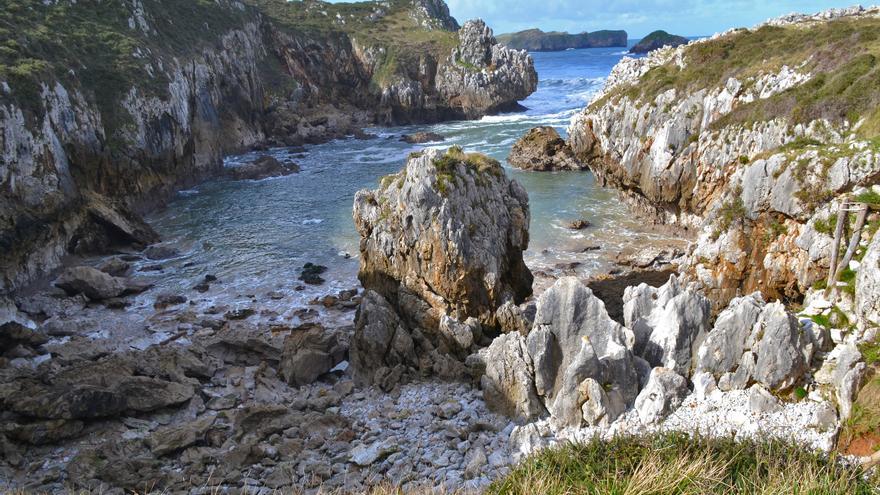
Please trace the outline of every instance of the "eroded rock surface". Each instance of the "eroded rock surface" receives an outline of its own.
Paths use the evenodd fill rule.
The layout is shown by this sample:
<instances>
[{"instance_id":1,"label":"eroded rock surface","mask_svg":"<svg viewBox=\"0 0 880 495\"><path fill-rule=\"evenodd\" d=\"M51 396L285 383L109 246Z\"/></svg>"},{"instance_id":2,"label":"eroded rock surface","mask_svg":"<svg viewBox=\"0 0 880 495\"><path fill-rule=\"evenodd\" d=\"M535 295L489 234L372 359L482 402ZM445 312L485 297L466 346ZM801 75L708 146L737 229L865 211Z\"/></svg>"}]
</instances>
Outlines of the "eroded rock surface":
<instances>
[{"instance_id":1,"label":"eroded rock surface","mask_svg":"<svg viewBox=\"0 0 880 495\"><path fill-rule=\"evenodd\" d=\"M528 132L514 144L508 157L508 162L513 166L521 169L539 171L570 170L581 170L587 168L577 160L568 144L560 136L553 127L545 126L532 129Z\"/></svg>"},{"instance_id":2,"label":"eroded rock surface","mask_svg":"<svg viewBox=\"0 0 880 495\"><path fill-rule=\"evenodd\" d=\"M359 277L365 288L382 298L366 298L360 308L358 330L353 345L361 357L381 358L373 363L370 359L354 360L355 367L392 368L403 363L388 351L393 338L412 342L394 345L401 349L412 346L420 369L457 373L454 361L463 360L483 329L501 329L497 310L507 302L519 303L531 293L532 276L521 257L528 244L529 205L527 195L520 185L506 177L498 163L481 155L468 155L455 147L446 152L431 149L410 158L403 172L384 178L380 190L358 192L354 206L355 224L361 236L361 265ZM372 321L388 320L387 307L392 308L407 336L389 329L366 332Z\"/></svg>"}]
</instances>

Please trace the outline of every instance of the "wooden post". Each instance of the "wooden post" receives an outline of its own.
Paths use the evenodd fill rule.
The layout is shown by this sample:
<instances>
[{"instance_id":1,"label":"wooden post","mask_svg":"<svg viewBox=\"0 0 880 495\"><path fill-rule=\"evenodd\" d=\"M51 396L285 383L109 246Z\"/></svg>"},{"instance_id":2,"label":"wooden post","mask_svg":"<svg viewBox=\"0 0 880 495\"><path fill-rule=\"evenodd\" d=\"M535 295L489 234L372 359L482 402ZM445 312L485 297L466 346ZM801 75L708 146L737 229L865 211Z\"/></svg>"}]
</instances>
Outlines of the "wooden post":
<instances>
[{"instance_id":1,"label":"wooden post","mask_svg":"<svg viewBox=\"0 0 880 495\"><path fill-rule=\"evenodd\" d=\"M865 223L869 209L866 204L858 203L859 209L858 214L847 251L836 269L831 288L832 299L836 298L837 288L837 284L843 271L848 265L855 253L861 239L861 233Z\"/></svg>"},{"instance_id":2,"label":"wooden post","mask_svg":"<svg viewBox=\"0 0 880 495\"><path fill-rule=\"evenodd\" d=\"M845 201L840 203L834 234L834 240L832 246L831 259L829 269L829 273L826 286L826 297L830 294L836 275L840 246L847 215L847 204Z\"/></svg>"}]
</instances>

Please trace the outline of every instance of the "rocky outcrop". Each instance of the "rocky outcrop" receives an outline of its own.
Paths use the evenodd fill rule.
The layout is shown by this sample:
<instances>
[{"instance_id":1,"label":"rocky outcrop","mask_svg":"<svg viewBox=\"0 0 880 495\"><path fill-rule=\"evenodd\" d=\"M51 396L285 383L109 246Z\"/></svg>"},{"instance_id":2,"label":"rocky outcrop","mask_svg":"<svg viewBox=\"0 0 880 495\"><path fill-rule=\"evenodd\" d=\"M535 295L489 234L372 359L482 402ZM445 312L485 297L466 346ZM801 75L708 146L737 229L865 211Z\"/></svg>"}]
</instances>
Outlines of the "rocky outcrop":
<instances>
[{"instance_id":1,"label":"rocky outcrop","mask_svg":"<svg viewBox=\"0 0 880 495\"><path fill-rule=\"evenodd\" d=\"M573 49L608 47L623 47L627 46L628 36L625 30L611 31L605 30L588 33L570 34L566 32L544 32L539 29L530 29L518 32L498 35L498 41L511 48L532 51L559 51Z\"/></svg>"},{"instance_id":2,"label":"rocky outcrop","mask_svg":"<svg viewBox=\"0 0 880 495\"><path fill-rule=\"evenodd\" d=\"M472 358L485 371L480 380L488 406L516 418L533 419L547 410L554 424L561 426L608 425L633 404L640 387L639 369L650 368L631 353L635 338L632 332L612 320L605 310L604 303L576 279L570 277L559 280L539 298L533 327L526 338L516 332L497 338L491 346Z\"/></svg>"},{"instance_id":3,"label":"rocky outcrop","mask_svg":"<svg viewBox=\"0 0 880 495\"><path fill-rule=\"evenodd\" d=\"M686 378L667 368L658 367L652 370L646 385L636 398L634 406L640 420L645 424L657 423L663 419L680 406L685 398L690 392Z\"/></svg>"},{"instance_id":4,"label":"rocky outcrop","mask_svg":"<svg viewBox=\"0 0 880 495\"><path fill-rule=\"evenodd\" d=\"M688 375L692 369L697 351L709 331L710 301L690 288L685 288L676 276L672 276L667 284L657 288L644 284L626 289L624 295L624 320L627 327L633 330L635 337L635 352L654 366L662 366L679 374Z\"/></svg>"},{"instance_id":5,"label":"rocky outcrop","mask_svg":"<svg viewBox=\"0 0 880 495\"><path fill-rule=\"evenodd\" d=\"M175 190L223 172L221 156L263 143L290 145L321 141L352 134L364 125L426 122L454 118L474 118L512 106L535 90L537 79L529 55L496 46L482 23L473 23L459 35L443 1L397 1L379 6L364 4L345 11L348 23L327 13L336 9L332 4L319 10L309 3L266 2L245 4L231 0L188 5L132 2L115 5L113 15L105 16L89 3L48 2L17 14L22 24L52 32L57 48L31 53L28 45L11 57L23 80L5 79L0 100L0 126L6 130L0 138L0 187L5 191L0 206L0 290L8 291L53 270L66 253L90 254L112 244L132 241L128 233L106 217L127 218L164 200ZM422 33L426 42L409 44L364 27L381 24L380 32ZM102 32L83 47L79 32L94 29ZM66 67L80 63L82 71L56 74L47 67ZM487 57L461 62L461 55L483 51ZM95 26L83 28L79 19L100 19ZM255 177L279 175L279 168L258 172ZM93 52L106 58L90 63ZM127 40L105 46L106 39ZM388 18L402 21L391 27ZM78 60L51 59L64 56Z\"/></svg>"},{"instance_id":6,"label":"rocky outcrop","mask_svg":"<svg viewBox=\"0 0 880 495\"><path fill-rule=\"evenodd\" d=\"M686 44L690 41L684 37L667 33L666 31L659 30L651 33L643 38L629 50L630 53L637 54L643 54L668 46L673 48L682 45Z\"/></svg>"},{"instance_id":7,"label":"rocky outcrop","mask_svg":"<svg viewBox=\"0 0 880 495\"><path fill-rule=\"evenodd\" d=\"M489 113L520 108L518 101L524 99L537 89L538 77L531 58L525 51L516 51L499 44L494 37L490 28L480 19L466 22L459 32L459 45L438 69L436 86L439 93L452 108L458 110L467 118L474 118Z\"/></svg>"},{"instance_id":8,"label":"rocky outcrop","mask_svg":"<svg viewBox=\"0 0 880 495\"><path fill-rule=\"evenodd\" d=\"M463 153L460 148L451 148L445 152L430 150L411 156L402 172L384 178L378 190L357 192L354 203L355 226L360 234L361 263L359 277L366 290L375 292L376 296L365 297L359 311L356 333L352 343L353 362L358 374L369 381L378 369L416 366L426 372L444 370L454 372L455 362L463 360L483 332L503 331L496 313L506 302L518 303L531 294L532 276L521 257L528 244L529 207L527 195L520 185L506 177L499 163L483 155Z\"/></svg>"},{"instance_id":9,"label":"rocky outcrop","mask_svg":"<svg viewBox=\"0 0 880 495\"><path fill-rule=\"evenodd\" d=\"M554 128L547 126L533 128L514 144L508 157L508 162L513 166L521 169L539 171L570 170L583 170L586 166L578 162L568 144L562 139Z\"/></svg>"},{"instance_id":10,"label":"rocky outcrop","mask_svg":"<svg viewBox=\"0 0 880 495\"><path fill-rule=\"evenodd\" d=\"M569 128L569 144L579 159L588 165L603 184L619 189L623 198L648 220L685 227L697 237L696 246L682 262L686 279L700 282L716 313L737 295L760 290L768 299L799 300L813 284L827 276L831 239L828 227L845 195L875 183L880 175L880 153L858 123L821 111L827 101L811 98L837 74L854 70L846 57L835 58L834 64L815 68L808 61L815 50L789 44L778 67L757 69L761 61L740 57L754 38L767 34L782 42L802 28L785 23L783 27L733 31L675 48L657 49L642 59L624 58L613 70L603 91ZM858 9L828 18L848 17L857 30L872 31L872 14ZM818 16L803 16L817 33L831 33L835 27ZM735 56L701 58L722 45ZM840 102L853 116L862 112L854 101ZM713 76L694 77L711 64Z\"/></svg>"},{"instance_id":11,"label":"rocky outcrop","mask_svg":"<svg viewBox=\"0 0 880 495\"><path fill-rule=\"evenodd\" d=\"M225 170L227 176L233 180L260 180L273 177L279 177L299 172L299 166L292 162L281 162L272 156L264 155L244 164L230 167Z\"/></svg>"},{"instance_id":12,"label":"rocky outcrop","mask_svg":"<svg viewBox=\"0 0 880 495\"><path fill-rule=\"evenodd\" d=\"M710 372L717 378L719 387L723 390L744 389L757 382L772 390L787 390L800 383L811 366L813 356L816 350L816 344L794 315L787 312L781 303L765 304L758 293L732 301L729 307L719 315L714 327L698 350L696 370L702 372Z\"/></svg>"}]
</instances>

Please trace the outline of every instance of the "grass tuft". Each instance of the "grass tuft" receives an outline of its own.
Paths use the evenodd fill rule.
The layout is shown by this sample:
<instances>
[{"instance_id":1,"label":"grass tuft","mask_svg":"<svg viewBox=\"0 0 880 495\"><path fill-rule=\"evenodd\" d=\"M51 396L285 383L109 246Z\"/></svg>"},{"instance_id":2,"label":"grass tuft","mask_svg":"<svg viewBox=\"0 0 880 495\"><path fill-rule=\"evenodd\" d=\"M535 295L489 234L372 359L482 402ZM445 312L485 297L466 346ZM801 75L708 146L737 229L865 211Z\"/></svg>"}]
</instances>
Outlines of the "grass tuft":
<instances>
[{"instance_id":1,"label":"grass tuft","mask_svg":"<svg viewBox=\"0 0 880 495\"><path fill-rule=\"evenodd\" d=\"M873 494L878 489L877 480L864 478L860 471L840 465L833 456L829 458L779 441L753 442L739 442L729 439L690 438L686 435L671 433L645 437L619 437L607 442L595 440L582 444L570 444L537 453L516 466L506 478L497 481L489 488L488 493L509 495L539 493L548 495L589 494L680 494L685 495L726 494Z\"/></svg>"}]
</instances>

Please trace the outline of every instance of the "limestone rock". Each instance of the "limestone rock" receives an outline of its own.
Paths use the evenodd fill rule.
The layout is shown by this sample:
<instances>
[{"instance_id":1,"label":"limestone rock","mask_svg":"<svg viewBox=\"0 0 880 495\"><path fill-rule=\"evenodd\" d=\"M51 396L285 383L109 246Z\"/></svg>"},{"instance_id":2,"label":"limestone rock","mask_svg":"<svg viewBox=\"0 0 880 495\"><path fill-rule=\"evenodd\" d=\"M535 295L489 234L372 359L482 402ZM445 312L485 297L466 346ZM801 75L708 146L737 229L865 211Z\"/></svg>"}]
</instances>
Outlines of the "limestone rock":
<instances>
[{"instance_id":1,"label":"limestone rock","mask_svg":"<svg viewBox=\"0 0 880 495\"><path fill-rule=\"evenodd\" d=\"M508 157L508 162L513 166L521 169L539 171L568 170L581 170L587 168L578 162L567 143L562 139L554 128L549 126L544 126L531 129L514 144Z\"/></svg>"},{"instance_id":2,"label":"limestone rock","mask_svg":"<svg viewBox=\"0 0 880 495\"><path fill-rule=\"evenodd\" d=\"M867 371L867 367L858 348L853 345L844 343L835 347L826 357L821 367L815 374L816 383L830 387L836 400L841 421L845 421L850 416L857 393L861 386L862 380Z\"/></svg>"},{"instance_id":3,"label":"limestone rock","mask_svg":"<svg viewBox=\"0 0 880 495\"><path fill-rule=\"evenodd\" d=\"M749 395L748 400L750 409L754 414L758 415L780 411L782 407L779 400L770 393L766 388L758 384L754 384L749 390Z\"/></svg>"},{"instance_id":4,"label":"limestone rock","mask_svg":"<svg viewBox=\"0 0 880 495\"><path fill-rule=\"evenodd\" d=\"M346 348L337 340L336 335L319 326L315 326L310 328L292 333L285 338L283 350L281 356L281 372L289 385L296 386L302 386L313 382L320 376L331 370L345 358Z\"/></svg>"},{"instance_id":5,"label":"limestone rock","mask_svg":"<svg viewBox=\"0 0 880 495\"><path fill-rule=\"evenodd\" d=\"M517 101L524 99L536 90L538 80L532 59L527 52L512 50L497 43L490 28L481 20L472 20L465 23L459 31L460 44L438 69L436 86L438 91L445 99L458 105L464 115L469 118L503 110L517 108Z\"/></svg>"},{"instance_id":6,"label":"limestone rock","mask_svg":"<svg viewBox=\"0 0 880 495\"><path fill-rule=\"evenodd\" d=\"M759 332L754 350L756 357L755 379L772 389L784 389L792 386L808 370L813 352L813 344L805 333L796 317L786 311L784 306L779 302L766 306L759 321Z\"/></svg>"},{"instance_id":7,"label":"limestone rock","mask_svg":"<svg viewBox=\"0 0 880 495\"><path fill-rule=\"evenodd\" d=\"M400 140L409 144L422 144L434 142L440 142L445 141L445 137L439 134L432 132L417 132L413 134L403 135Z\"/></svg>"},{"instance_id":8,"label":"limestone rock","mask_svg":"<svg viewBox=\"0 0 880 495\"><path fill-rule=\"evenodd\" d=\"M684 399L689 394L687 379L671 370L664 368L653 368L648 383L635 400L635 408L641 421L646 424L650 424L659 422L680 406Z\"/></svg>"},{"instance_id":9,"label":"limestone rock","mask_svg":"<svg viewBox=\"0 0 880 495\"><path fill-rule=\"evenodd\" d=\"M376 370L400 367L418 369L418 359L415 352L415 344L410 333L389 303L379 294L371 290L366 290L357 313L355 331L351 344L350 355L352 370L356 382L362 385L376 383ZM392 388L396 383L386 383L386 389L389 384Z\"/></svg>"},{"instance_id":10,"label":"limestone rock","mask_svg":"<svg viewBox=\"0 0 880 495\"><path fill-rule=\"evenodd\" d=\"M590 390L580 386L588 378L600 383L612 407L604 409L613 413L624 410L635 400L639 387L639 379L632 349L634 338L633 333L612 320L605 310L604 303L574 277L567 277L559 280L539 298L534 328L527 338L527 345L534 367L536 390L555 420L567 425L579 426L583 419L583 404L591 398L581 393ZM606 401L606 398L594 397L593 400ZM613 414L609 414L608 421L614 421Z\"/></svg>"},{"instance_id":11,"label":"limestone rock","mask_svg":"<svg viewBox=\"0 0 880 495\"><path fill-rule=\"evenodd\" d=\"M855 300L857 313L863 324L870 326L880 326L880 235L875 234L860 265L856 282L856 289Z\"/></svg>"},{"instance_id":12,"label":"limestone rock","mask_svg":"<svg viewBox=\"0 0 880 495\"><path fill-rule=\"evenodd\" d=\"M809 369L816 345L795 316L787 312L781 303L765 304L757 294L736 299L718 318L714 328L698 351L697 370L712 373L719 378L719 388L725 390L746 388L755 381L772 390L786 390L795 385Z\"/></svg>"},{"instance_id":13,"label":"limestone rock","mask_svg":"<svg viewBox=\"0 0 880 495\"><path fill-rule=\"evenodd\" d=\"M476 334L474 329L497 329L500 325L496 312L505 302L520 303L531 293L532 276L521 257L528 244L529 207L527 195L520 185L506 177L496 161L481 155L466 154L456 147L444 153L431 149L410 158L402 173L384 178L379 190L358 192L354 206L355 224L361 236L361 263L359 278L366 289L381 297L363 298L352 351L362 357L351 360L361 377L382 366L393 368L399 364L425 370L439 368L457 374L455 361L463 361ZM386 356L384 352L361 352L371 347L386 349L394 338L399 353ZM376 318L393 324L372 325L371 311L378 311ZM371 337L359 335L368 328L375 328ZM382 344L373 347L367 341Z\"/></svg>"},{"instance_id":14,"label":"limestone rock","mask_svg":"<svg viewBox=\"0 0 880 495\"><path fill-rule=\"evenodd\" d=\"M765 304L759 293L735 299L729 305L718 317L713 328L699 349L697 366L698 370L712 373L716 375L734 370L740 363L743 353L751 348L753 344L750 340L763 308Z\"/></svg>"},{"instance_id":15,"label":"limestone rock","mask_svg":"<svg viewBox=\"0 0 880 495\"><path fill-rule=\"evenodd\" d=\"M97 300L109 299L122 295L126 289L125 280L113 277L97 269L85 266L79 266L66 269L55 282L56 286L71 294L83 294L90 299Z\"/></svg>"},{"instance_id":16,"label":"limestone rock","mask_svg":"<svg viewBox=\"0 0 880 495\"><path fill-rule=\"evenodd\" d=\"M525 339L520 333L510 333L496 338L490 346L480 352L479 357L485 370L480 380L484 399L488 407L508 416L524 420L532 420L544 413L545 409L535 390L533 369Z\"/></svg>"},{"instance_id":17,"label":"limestone rock","mask_svg":"<svg viewBox=\"0 0 880 495\"><path fill-rule=\"evenodd\" d=\"M655 288L645 284L627 289L624 294L624 320L631 327L636 337L635 350L653 366L662 366L672 369L680 374L690 374L696 352L708 332L711 307L710 301L689 288L683 288L676 277L672 276L665 286Z\"/></svg>"},{"instance_id":18,"label":"limestone rock","mask_svg":"<svg viewBox=\"0 0 880 495\"><path fill-rule=\"evenodd\" d=\"M151 434L147 441L154 455L161 456L180 450L195 444L204 440L208 431L214 423L216 418L215 416L209 414L201 417L195 420L178 425L170 425L159 429Z\"/></svg>"}]
</instances>

